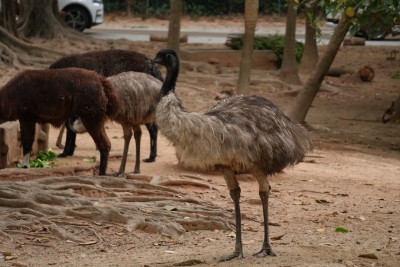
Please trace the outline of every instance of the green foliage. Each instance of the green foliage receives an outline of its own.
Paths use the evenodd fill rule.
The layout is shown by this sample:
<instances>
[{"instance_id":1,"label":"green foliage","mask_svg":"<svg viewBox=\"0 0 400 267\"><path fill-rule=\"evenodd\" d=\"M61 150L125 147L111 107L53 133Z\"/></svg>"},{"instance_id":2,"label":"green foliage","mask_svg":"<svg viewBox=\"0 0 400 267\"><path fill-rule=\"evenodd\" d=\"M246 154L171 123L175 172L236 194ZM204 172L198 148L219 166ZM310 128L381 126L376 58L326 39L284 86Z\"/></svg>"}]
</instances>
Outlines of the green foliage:
<instances>
[{"instance_id":1,"label":"green foliage","mask_svg":"<svg viewBox=\"0 0 400 267\"><path fill-rule=\"evenodd\" d=\"M400 80L400 71L396 71L391 77L393 79Z\"/></svg>"},{"instance_id":2,"label":"green foliage","mask_svg":"<svg viewBox=\"0 0 400 267\"><path fill-rule=\"evenodd\" d=\"M29 161L30 168L48 168L52 166L53 162L57 157L57 156L50 148L47 152L41 151L38 154L36 158ZM18 168L22 168L22 164L18 162L17 166Z\"/></svg>"},{"instance_id":3,"label":"green foliage","mask_svg":"<svg viewBox=\"0 0 400 267\"><path fill-rule=\"evenodd\" d=\"M343 233L347 233L348 231L346 228L338 227L335 229L335 232Z\"/></svg>"},{"instance_id":4,"label":"green foliage","mask_svg":"<svg viewBox=\"0 0 400 267\"><path fill-rule=\"evenodd\" d=\"M360 32L366 33L368 37L373 37L391 33L392 27L396 24L400 24L400 0L341 0L337 1L325 0L321 1L321 5L327 14L333 14L333 17L347 16L347 18L352 20L352 25L350 32L353 34ZM348 17L349 14L348 10L355 10L355 17Z\"/></svg>"},{"instance_id":5,"label":"green foliage","mask_svg":"<svg viewBox=\"0 0 400 267\"><path fill-rule=\"evenodd\" d=\"M281 62L283 57L284 49L284 35L268 35L270 36L258 37L254 37L254 41L253 50L271 50L275 53L278 58L279 62ZM238 50L242 49L243 45L243 35L238 37L233 37L225 44L233 49ZM300 63L304 50L304 44L300 42L296 41L295 51L296 57L296 63Z\"/></svg>"},{"instance_id":6,"label":"green foliage","mask_svg":"<svg viewBox=\"0 0 400 267\"><path fill-rule=\"evenodd\" d=\"M183 14L197 17L198 16L219 16L233 14L244 14L244 6L245 0L227 0L223 1L207 0L191 0L189 1L183 1ZM139 14L143 11L143 8L147 8L147 12L149 16L159 16L169 14L170 1L160 0L141 0L139 1L135 1L132 8L134 13ZM270 14L283 12L286 7L286 1L278 0L259 0L259 9L260 13L266 13ZM103 0L104 6L106 12L113 11L126 11L126 5L125 1L119 0ZM143 6L147 4L147 7Z\"/></svg>"}]
</instances>

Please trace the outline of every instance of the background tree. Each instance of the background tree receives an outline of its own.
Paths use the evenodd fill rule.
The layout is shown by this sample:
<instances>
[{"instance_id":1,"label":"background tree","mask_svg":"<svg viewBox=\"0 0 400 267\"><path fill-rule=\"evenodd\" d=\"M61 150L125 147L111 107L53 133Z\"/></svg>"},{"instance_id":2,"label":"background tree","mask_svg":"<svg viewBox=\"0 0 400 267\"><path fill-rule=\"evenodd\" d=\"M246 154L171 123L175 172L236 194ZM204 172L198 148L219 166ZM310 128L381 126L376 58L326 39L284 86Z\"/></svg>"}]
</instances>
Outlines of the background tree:
<instances>
[{"instance_id":1,"label":"background tree","mask_svg":"<svg viewBox=\"0 0 400 267\"><path fill-rule=\"evenodd\" d=\"M287 0L287 13L286 28L284 44L284 52L281 67L279 74L279 78L284 81L291 84L301 84L300 78L299 78L297 65L295 53L296 39L296 27L297 7L296 0Z\"/></svg>"},{"instance_id":2,"label":"background tree","mask_svg":"<svg viewBox=\"0 0 400 267\"><path fill-rule=\"evenodd\" d=\"M301 62L301 66L300 71L303 73L308 73L313 70L318 62L319 56L318 58L317 37L317 25L316 18L319 7L318 8L319 0L310 0L305 3L305 14L306 18L305 31L305 41L304 50Z\"/></svg>"},{"instance_id":3,"label":"background tree","mask_svg":"<svg viewBox=\"0 0 400 267\"><path fill-rule=\"evenodd\" d=\"M236 90L238 94L248 94L249 92L250 75L251 69L251 64L253 48L255 29L257 22L258 16L258 12L259 0L245 0L245 13L244 17L245 23L245 30L242 49L240 67L239 75L237 85L237 90Z\"/></svg>"},{"instance_id":4,"label":"background tree","mask_svg":"<svg viewBox=\"0 0 400 267\"><path fill-rule=\"evenodd\" d=\"M65 41L71 42L71 40L82 39L84 35L66 26L60 18L57 4L57 0L22 0L16 5L17 1L2 0L2 5L0 31L0 45L3 49L3 53L0 56L1 61L12 65L18 69L23 68L23 65L42 64L46 66L57 57L63 54L63 53L35 45L35 44L28 39L35 38L48 39L59 38ZM17 21L15 16L18 12L18 17Z\"/></svg>"},{"instance_id":5,"label":"background tree","mask_svg":"<svg viewBox=\"0 0 400 267\"><path fill-rule=\"evenodd\" d=\"M353 33L365 26L369 25L372 34L379 29L379 25L385 25L392 26L394 22L394 18L399 18L400 10L400 1L396 0L388 1L382 1L378 0L368 1L348 0L346 1L333 1L335 2L326 1L325 8L333 11L337 10L341 13L340 20L332 36L325 52L320 59L314 70L310 75L303 88L297 96L293 104L287 112L291 118L301 123L305 120L307 114L325 76L332 64L340 47L340 46L349 30ZM370 22L371 17L374 17L373 26Z\"/></svg>"},{"instance_id":6,"label":"background tree","mask_svg":"<svg viewBox=\"0 0 400 267\"><path fill-rule=\"evenodd\" d=\"M184 0L170 0L171 9L170 10L169 25L168 32L167 47L176 51L177 52L179 52L180 38L180 23L182 11L182 1Z\"/></svg>"}]
</instances>

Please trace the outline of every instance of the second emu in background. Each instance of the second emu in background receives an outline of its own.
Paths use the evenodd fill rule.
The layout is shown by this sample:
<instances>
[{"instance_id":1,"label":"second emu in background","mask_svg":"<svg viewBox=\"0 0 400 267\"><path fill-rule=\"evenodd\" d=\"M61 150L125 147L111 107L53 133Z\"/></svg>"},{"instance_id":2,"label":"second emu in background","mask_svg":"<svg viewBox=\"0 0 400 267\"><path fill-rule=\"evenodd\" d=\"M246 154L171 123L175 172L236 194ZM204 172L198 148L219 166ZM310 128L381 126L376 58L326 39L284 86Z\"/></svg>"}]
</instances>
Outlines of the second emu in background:
<instances>
[{"instance_id":1,"label":"second emu in background","mask_svg":"<svg viewBox=\"0 0 400 267\"><path fill-rule=\"evenodd\" d=\"M163 78L161 72L157 67L148 63L148 59L143 53L128 50L110 49L111 50L96 51L66 56L58 60L49 66L50 69L66 68L74 67L92 70L104 76L109 77L124 72L131 71L147 73L163 82ZM150 135L150 154L149 158L144 160L146 162L154 162L157 155L157 126L153 123L147 123L146 126ZM67 128L67 135L63 152L58 156L63 157L71 156L74 154L76 138L76 133ZM58 147L62 148L61 141L63 133L63 129L61 129L57 142ZM140 134L136 131L141 131L140 127L133 129L135 138Z\"/></svg>"}]
</instances>

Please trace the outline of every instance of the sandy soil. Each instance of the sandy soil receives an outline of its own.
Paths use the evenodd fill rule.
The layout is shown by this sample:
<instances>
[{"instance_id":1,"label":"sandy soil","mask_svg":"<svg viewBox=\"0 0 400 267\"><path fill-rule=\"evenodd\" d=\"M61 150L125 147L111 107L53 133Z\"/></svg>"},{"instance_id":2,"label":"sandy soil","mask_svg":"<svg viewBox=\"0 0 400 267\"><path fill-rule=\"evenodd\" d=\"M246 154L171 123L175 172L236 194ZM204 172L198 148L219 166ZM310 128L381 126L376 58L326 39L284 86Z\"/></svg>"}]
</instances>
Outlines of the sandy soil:
<instances>
[{"instance_id":1,"label":"sandy soil","mask_svg":"<svg viewBox=\"0 0 400 267\"><path fill-rule=\"evenodd\" d=\"M191 230L179 235L165 235L137 229L130 229L122 224L104 222L100 223L89 219L72 220L68 223L84 224L94 230L102 242L84 245L56 238L43 241L20 229L11 234L11 239L4 235L0 235L0 266L9 266L229 266L400 266L400 124L383 125L380 120L384 111L399 94L399 81L391 78L392 73L399 71L399 58L393 61L386 60L393 48L359 47L342 47L334 63L336 67L344 66L355 71L367 64L375 69L375 79L369 83L361 82L357 74L324 79L329 86L318 94L308 115L307 120L316 148L302 163L271 178L272 194L270 202L270 225L271 244L278 257L256 258L251 255L260 249L263 235L261 205L258 199L257 182L245 174L239 178L242 191L241 203L243 218L244 259L218 264L218 258L233 251L234 241L231 230ZM160 135L157 161L153 163L141 163L141 173L145 177L171 177L179 179L184 177L205 183L210 187L183 185L169 186L183 195L224 210L229 219L233 221L233 206L223 179L218 173L205 173L180 167L174 153L174 148ZM195 70L183 69L177 85L177 92L188 110L205 111L216 103L215 96L220 90L234 87L238 69L234 68L217 69L211 65ZM252 73L251 92L269 98L283 109L287 108L294 99L287 87L275 81L276 71L257 70ZM84 158L99 155L89 135L80 135L77 139L77 148L74 156L67 159L58 159L55 164L56 168L67 166L85 166ZM123 143L122 130L117 123L108 122L107 131L112 143L112 156L109 162L109 172L115 172L118 168ZM151 57L164 45L156 42L137 45ZM143 126L142 159L149 155L149 141L147 132ZM54 144L59 131L52 129L50 133L50 144L55 152L61 152ZM127 167L128 172L133 169L135 157L132 144ZM207 27L216 27L221 21L205 21ZM93 201L102 201L101 197L85 196ZM338 227L348 229L347 233L335 232ZM156 200L149 205L158 205Z\"/></svg>"}]
</instances>

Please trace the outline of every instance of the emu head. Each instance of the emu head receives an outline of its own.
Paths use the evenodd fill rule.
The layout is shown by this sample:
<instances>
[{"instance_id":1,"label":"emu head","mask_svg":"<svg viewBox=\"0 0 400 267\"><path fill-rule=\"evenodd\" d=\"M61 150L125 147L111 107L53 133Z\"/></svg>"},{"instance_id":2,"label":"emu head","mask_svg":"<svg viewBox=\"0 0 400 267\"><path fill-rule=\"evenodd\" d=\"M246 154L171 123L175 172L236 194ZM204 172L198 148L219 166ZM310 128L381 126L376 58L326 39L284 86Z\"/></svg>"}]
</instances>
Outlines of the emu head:
<instances>
[{"instance_id":1,"label":"emu head","mask_svg":"<svg viewBox=\"0 0 400 267\"><path fill-rule=\"evenodd\" d=\"M156 63L164 66L168 68L168 67L172 67L172 68L176 67L179 63L178 55L177 54L174 50L169 49L165 49L159 51L154 59L150 60L149 59L149 63L154 64Z\"/></svg>"},{"instance_id":2,"label":"emu head","mask_svg":"<svg viewBox=\"0 0 400 267\"><path fill-rule=\"evenodd\" d=\"M382 122L385 123L387 123L393 120L397 120L395 119L400 116L400 114L397 114L396 111L396 103L394 102L393 101L391 107L386 110L382 118Z\"/></svg>"}]
</instances>

